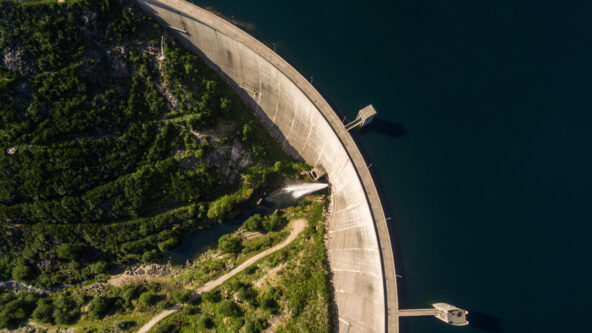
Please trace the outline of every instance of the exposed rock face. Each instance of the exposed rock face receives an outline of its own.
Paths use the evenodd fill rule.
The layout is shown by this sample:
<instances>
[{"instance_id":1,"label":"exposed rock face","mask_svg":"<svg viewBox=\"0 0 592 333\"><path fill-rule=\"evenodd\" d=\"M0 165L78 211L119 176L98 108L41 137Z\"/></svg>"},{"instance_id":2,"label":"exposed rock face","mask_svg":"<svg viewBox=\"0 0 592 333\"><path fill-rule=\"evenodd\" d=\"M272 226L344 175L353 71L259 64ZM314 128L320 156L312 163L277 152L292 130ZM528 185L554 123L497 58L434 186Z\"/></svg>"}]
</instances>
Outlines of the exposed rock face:
<instances>
[{"instance_id":1,"label":"exposed rock face","mask_svg":"<svg viewBox=\"0 0 592 333\"><path fill-rule=\"evenodd\" d=\"M23 283L13 280L10 280L6 281L1 281L0 284L0 289L4 289L13 291L24 290L41 294L45 294L50 292L50 290L40 288L33 286L27 285Z\"/></svg>"},{"instance_id":2,"label":"exposed rock face","mask_svg":"<svg viewBox=\"0 0 592 333\"><path fill-rule=\"evenodd\" d=\"M4 49L2 59L5 67L10 71L22 73L27 69L28 65L26 59L26 55L24 50L20 48L12 49L8 47Z\"/></svg>"},{"instance_id":3,"label":"exposed rock face","mask_svg":"<svg viewBox=\"0 0 592 333\"><path fill-rule=\"evenodd\" d=\"M43 259L36 262L36 266L39 270L46 271L52 268L53 266L53 264L51 260L45 259Z\"/></svg>"},{"instance_id":4,"label":"exposed rock face","mask_svg":"<svg viewBox=\"0 0 592 333\"><path fill-rule=\"evenodd\" d=\"M165 264L161 264L139 265L130 267L121 275L134 276L167 276L178 273L180 269L179 268L175 268L169 263Z\"/></svg>"},{"instance_id":5,"label":"exposed rock face","mask_svg":"<svg viewBox=\"0 0 592 333\"><path fill-rule=\"evenodd\" d=\"M112 65L111 65L114 70L114 74L118 77L125 77L129 75L129 72L127 64L124 59L128 58L128 50L122 46L118 46L111 49L105 51L108 58Z\"/></svg>"},{"instance_id":6,"label":"exposed rock face","mask_svg":"<svg viewBox=\"0 0 592 333\"><path fill-rule=\"evenodd\" d=\"M31 326L27 325L28 326L21 327L17 329L13 330L0 329L0 333L8 332L19 333L44 333L49 332L45 329L40 327Z\"/></svg>"},{"instance_id":7,"label":"exposed rock face","mask_svg":"<svg viewBox=\"0 0 592 333\"><path fill-rule=\"evenodd\" d=\"M0 333L56 333L73 333L77 332L77 328L46 328L42 327L38 324L29 322L27 325L13 330L4 329L0 329Z\"/></svg>"},{"instance_id":8,"label":"exposed rock face","mask_svg":"<svg viewBox=\"0 0 592 333\"><path fill-rule=\"evenodd\" d=\"M102 293L106 292L106 287L104 283L96 283L85 287L80 290L81 292L79 293L94 294L104 294Z\"/></svg>"}]
</instances>

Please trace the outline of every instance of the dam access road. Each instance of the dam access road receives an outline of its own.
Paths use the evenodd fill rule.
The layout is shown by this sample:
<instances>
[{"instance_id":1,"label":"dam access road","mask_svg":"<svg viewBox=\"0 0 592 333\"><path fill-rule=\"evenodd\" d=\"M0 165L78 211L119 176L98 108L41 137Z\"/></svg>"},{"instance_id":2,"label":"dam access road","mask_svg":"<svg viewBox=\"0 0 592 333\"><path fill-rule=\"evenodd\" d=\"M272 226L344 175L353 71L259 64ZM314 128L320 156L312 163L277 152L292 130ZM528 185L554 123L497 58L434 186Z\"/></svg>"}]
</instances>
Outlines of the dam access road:
<instances>
[{"instance_id":1,"label":"dam access road","mask_svg":"<svg viewBox=\"0 0 592 333\"><path fill-rule=\"evenodd\" d=\"M261 259L286 247L305 229L307 222L305 219L297 219L291 221L289 225L291 229L290 235L282 242L248 259L240 265L222 276L206 283L197 289L196 293L192 295L188 301L189 303L201 297L201 295L214 289L255 263ZM155 316L147 323L140 328L136 333L147 333L159 322L173 313L183 308L186 304L177 304L159 313Z\"/></svg>"},{"instance_id":2,"label":"dam access road","mask_svg":"<svg viewBox=\"0 0 592 333\"><path fill-rule=\"evenodd\" d=\"M147 13L161 21L177 39L198 54L230 84L233 88L255 111L257 115L291 155L326 171L332 194L328 228L327 248L340 332L399 332L397 288L394 260L387 224L379 196L366 163L354 141L332 108L314 87L299 73L277 54L251 36L225 20L201 8L183 0L135 0Z\"/></svg>"}]
</instances>

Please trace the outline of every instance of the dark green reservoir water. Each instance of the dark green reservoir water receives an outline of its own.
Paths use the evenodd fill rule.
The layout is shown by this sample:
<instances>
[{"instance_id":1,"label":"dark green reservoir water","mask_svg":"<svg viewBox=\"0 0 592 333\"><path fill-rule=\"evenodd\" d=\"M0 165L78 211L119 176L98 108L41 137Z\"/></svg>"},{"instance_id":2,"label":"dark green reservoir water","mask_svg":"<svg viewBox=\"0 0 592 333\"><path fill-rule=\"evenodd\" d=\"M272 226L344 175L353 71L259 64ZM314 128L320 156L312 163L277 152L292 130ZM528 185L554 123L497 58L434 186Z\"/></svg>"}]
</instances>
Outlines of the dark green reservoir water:
<instances>
[{"instance_id":1,"label":"dark green reservoir water","mask_svg":"<svg viewBox=\"0 0 592 333\"><path fill-rule=\"evenodd\" d=\"M257 29L249 32L273 48L312 81L334 106L351 119L365 104L374 103L381 119L354 135L372 167L388 216L392 216L391 227L399 280L401 308L424 307L440 300L470 310L471 327L450 327L432 318L402 319L404 333L461 332L592 332L588 309L591 300L592 228L591 196L592 176L592 93L592 3L587 1L478 1L474 0L336 1L199 0L197 5L212 7L227 16L254 24Z\"/></svg>"}]
</instances>

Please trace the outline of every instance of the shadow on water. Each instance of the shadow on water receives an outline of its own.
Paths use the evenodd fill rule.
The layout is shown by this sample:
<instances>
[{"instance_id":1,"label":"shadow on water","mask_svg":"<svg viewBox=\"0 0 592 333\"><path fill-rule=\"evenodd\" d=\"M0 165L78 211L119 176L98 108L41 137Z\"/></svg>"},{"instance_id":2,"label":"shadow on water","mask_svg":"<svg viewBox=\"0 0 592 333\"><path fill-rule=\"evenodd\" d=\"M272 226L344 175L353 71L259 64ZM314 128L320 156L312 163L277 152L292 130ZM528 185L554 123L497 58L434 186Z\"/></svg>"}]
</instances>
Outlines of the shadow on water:
<instances>
[{"instance_id":1,"label":"shadow on water","mask_svg":"<svg viewBox=\"0 0 592 333\"><path fill-rule=\"evenodd\" d=\"M397 139L401 138L407 135L408 133L406 129L402 124L388 120L383 119L379 118L374 118L371 123L364 127L359 130L359 133L363 135L364 133L369 132L377 132L386 135L390 136Z\"/></svg>"},{"instance_id":2,"label":"shadow on water","mask_svg":"<svg viewBox=\"0 0 592 333\"><path fill-rule=\"evenodd\" d=\"M398 278L406 276L405 269L405 263L403 260L404 256L399 239L399 222L396 211L391 206L392 200L383 179L384 175L375 167L371 167L369 170L371 174L382 204L383 211L387 220L387 225L393 253L396 273L397 275L397 296L400 309L408 306L407 286L405 278ZM381 130L385 130L389 128L394 129L387 134L392 135L396 134L400 137L406 135L407 131L403 126L397 123L376 118L369 125L358 130L356 134L362 134L366 131L371 131L376 122ZM357 135L352 135L357 144L363 156L368 157L367 149L362 140L358 139ZM404 333L409 332L408 322L404 320L399 322L399 332Z\"/></svg>"},{"instance_id":3,"label":"shadow on water","mask_svg":"<svg viewBox=\"0 0 592 333\"><path fill-rule=\"evenodd\" d=\"M488 332L502 332L503 330L502 325L501 327L502 319L492 316L486 314L475 310L468 310L469 312L468 316L469 326L473 328Z\"/></svg>"}]
</instances>

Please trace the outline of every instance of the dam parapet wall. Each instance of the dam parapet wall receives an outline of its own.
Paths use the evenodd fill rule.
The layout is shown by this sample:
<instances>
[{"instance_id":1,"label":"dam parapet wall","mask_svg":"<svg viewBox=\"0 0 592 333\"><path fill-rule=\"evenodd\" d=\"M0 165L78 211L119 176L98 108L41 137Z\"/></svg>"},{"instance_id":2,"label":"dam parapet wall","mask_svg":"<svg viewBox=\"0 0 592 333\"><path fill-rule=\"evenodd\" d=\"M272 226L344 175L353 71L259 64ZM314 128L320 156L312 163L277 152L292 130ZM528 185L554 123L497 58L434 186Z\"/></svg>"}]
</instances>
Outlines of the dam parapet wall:
<instances>
[{"instance_id":1,"label":"dam parapet wall","mask_svg":"<svg viewBox=\"0 0 592 333\"><path fill-rule=\"evenodd\" d=\"M264 123L279 139L288 153L312 165L321 167L326 173L332 188L332 205L328 222L328 236L327 247L340 332L398 332L398 307L394 260L386 221L378 193L363 157L352 138L331 107L313 86L289 64L273 51L237 27L217 16L188 2L181 0L136 0L145 11L165 24L178 39L202 56L206 62L221 74L246 101L250 103Z\"/></svg>"}]
</instances>

